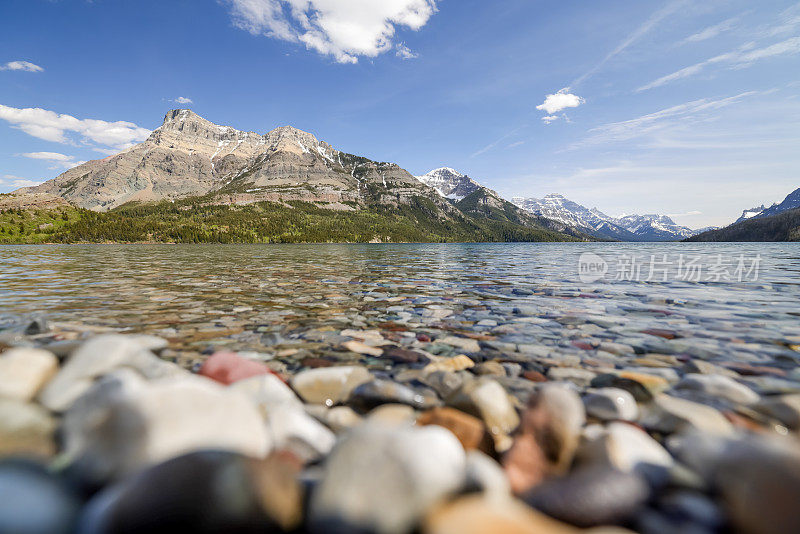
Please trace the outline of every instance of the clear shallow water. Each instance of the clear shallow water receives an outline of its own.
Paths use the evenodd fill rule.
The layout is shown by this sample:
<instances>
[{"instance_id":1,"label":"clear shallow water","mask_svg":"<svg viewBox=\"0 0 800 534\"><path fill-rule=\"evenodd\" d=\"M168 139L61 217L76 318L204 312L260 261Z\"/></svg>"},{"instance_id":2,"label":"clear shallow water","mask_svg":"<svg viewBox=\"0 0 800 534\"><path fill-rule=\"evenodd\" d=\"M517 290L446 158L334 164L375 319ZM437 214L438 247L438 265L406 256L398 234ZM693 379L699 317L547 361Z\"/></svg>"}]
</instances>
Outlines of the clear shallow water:
<instances>
[{"instance_id":1,"label":"clear shallow water","mask_svg":"<svg viewBox=\"0 0 800 534\"><path fill-rule=\"evenodd\" d=\"M201 350L211 344L246 350L267 351L294 346L322 353L335 343L336 330L351 328L384 328L389 321L419 333L441 329L484 336L501 350L522 351L546 346L553 356L585 353L585 343L618 342L631 345L640 353L704 355L768 365L778 358L792 358L800 341L800 246L796 244L513 244L347 245L53 246L0 246L0 309L7 323L19 316L42 313L53 322L79 323L163 335L184 349ZM611 264L605 278L591 282L579 279L579 259L585 252L599 255ZM705 270L701 282L677 280L681 254L687 259L698 257ZM633 255L644 268L639 280L613 280L617 268ZM720 282L708 282L705 275L719 259L728 264ZM737 260L744 258L748 269L759 255L758 281L751 273L736 273ZM655 255L657 271L651 278L647 273ZM652 329L668 330L670 335L652 335ZM673 265L660 265L665 254Z\"/></svg>"}]
</instances>

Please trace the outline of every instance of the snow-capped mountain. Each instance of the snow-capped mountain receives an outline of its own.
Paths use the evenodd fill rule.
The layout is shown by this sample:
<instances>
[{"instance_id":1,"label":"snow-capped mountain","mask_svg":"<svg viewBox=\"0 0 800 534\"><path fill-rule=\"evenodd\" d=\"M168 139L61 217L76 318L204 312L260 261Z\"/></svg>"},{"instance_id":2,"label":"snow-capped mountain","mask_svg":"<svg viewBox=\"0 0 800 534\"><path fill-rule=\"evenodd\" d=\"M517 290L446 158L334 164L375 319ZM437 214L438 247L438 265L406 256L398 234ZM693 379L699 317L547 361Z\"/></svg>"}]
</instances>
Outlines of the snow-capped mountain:
<instances>
[{"instance_id":1,"label":"snow-capped mountain","mask_svg":"<svg viewBox=\"0 0 800 534\"><path fill-rule=\"evenodd\" d=\"M451 168L445 167L433 170L422 176L416 176L419 181L428 186L433 188L443 197L457 201L459 201L482 187L468 176L461 173Z\"/></svg>"},{"instance_id":2,"label":"snow-capped mountain","mask_svg":"<svg viewBox=\"0 0 800 534\"><path fill-rule=\"evenodd\" d=\"M750 219L759 215L767 209L765 205L762 204L761 206L749 209L743 211L742 215L736 220L734 224Z\"/></svg>"},{"instance_id":3,"label":"snow-capped mountain","mask_svg":"<svg viewBox=\"0 0 800 534\"><path fill-rule=\"evenodd\" d=\"M567 224L597 237L628 241L675 241L696 235L699 231L678 225L669 216L652 214L644 215L628 215L618 218L610 217L596 208L589 209L558 194L550 194L541 199L514 197L513 201L518 206L541 216Z\"/></svg>"}]
</instances>

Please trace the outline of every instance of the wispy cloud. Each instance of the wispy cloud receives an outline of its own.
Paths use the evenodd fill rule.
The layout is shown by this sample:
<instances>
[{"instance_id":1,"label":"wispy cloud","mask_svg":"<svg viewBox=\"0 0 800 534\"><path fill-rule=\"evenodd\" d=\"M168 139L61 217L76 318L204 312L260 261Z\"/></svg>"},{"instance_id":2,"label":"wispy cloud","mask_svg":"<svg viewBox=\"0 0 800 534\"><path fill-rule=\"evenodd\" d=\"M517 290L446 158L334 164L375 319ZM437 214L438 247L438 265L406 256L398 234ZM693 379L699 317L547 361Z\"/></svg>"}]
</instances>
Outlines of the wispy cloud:
<instances>
[{"instance_id":1,"label":"wispy cloud","mask_svg":"<svg viewBox=\"0 0 800 534\"><path fill-rule=\"evenodd\" d=\"M180 96L172 100L172 102L182 105L188 104L192 104L194 103L192 99L187 97Z\"/></svg>"},{"instance_id":2,"label":"wispy cloud","mask_svg":"<svg viewBox=\"0 0 800 534\"><path fill-rule=\"evenodd\" d=\"M735 28L741 17L736 17L730 18L718 24L710 26L686 38L678 44L680 45L701 42L707 40L712 39Z\"/></svg>"},{"instance_id":3,"label":"wispy cloud","mask_svg":"<svg viewBox=\"0 0 800 534\"><path fill-rule=\"evenodd\" d=\"M234 25L255 35L265 35L272 38L304 44L307 49L335 58L339 63L357 63L359 57L375 57L394 48L394 37L398 27L405 27L415 31L424 27L437 10L435 0L389 0L373 1L333 0L224 0L230 7ZM406 48L397 48L399 57L406 58L404 52L413 53Z\"/></svg>"},{"instance_id":4,"label":"wispy cloud","mask_svg":"<svg viewBox=\"0 0 800 534\"><path fill-rule=\"evenodd\" d=\"M683 126L696 121L706 119L708 113L736 104L759 93L753 91L738 94L730 97L718 99L700 99L667 108L629 120L606 124L592 129L589 138L580 144L595 144L613 141L625 141L679 125Z\"/></svg>"},{"instance_id":5,"label":"wispy cloud","mask_svg":"<svg viewBox=\"0 0 800 534\"><path fill-rule=\"evenodd\" d=\"M70 115L62 114L39 108L16 108L0 105L0 120L5 120L14 127L32 136L44 140L64 144L75 144L68 134L75 133L79 135L84 143L95 143L119 149L128 148L134 144L146 140L152 131L140 127L133 123L124 121L110 122L94 119L79 119Z\"/></svg>"},{"instance_id":6,"label":"wispy cloud","mask_svg":"<svg viewBox=\"0 0 800 534\"><path fill-rule=\"evenodd\" d=\"M468 157L474 158L492 150L499 145L529 125L525 124L508 132L501 137L479 150L475 152Z\"/></svg>"},{"instance_id":7,"label":"wispy cloud","mask_svg":"<svg viewBox=\"0 0 800 534\"><path fill-rule=\"evenodd\" d=\"M9 186L16 188L29 187L39 185L42 181L36 181L24 178L17 176L5 174L0 182L0 185Z\"/></svg>"},{"instance_id":8,"label":"wispy cloud","mask_svg":"<svg viewBox=\"0 0 800 534\"><path fill-rule=\"evenodd\" d=\"M685 5L689 3L689 0L673 0L664 7L654 13L596 65L573 81L569 87L576 87L580 85L603 68L606 64L650 32L665 19L677 12Z\"/></svg>"},{"instance_id":9,"label":"wispy cloud","mask_svg":"<svg viewBox=\"0 0 800 534\"><path fill-rule=\"evenodd\" d=\"M76 161L75 156L66 155L61 153L51 152L35 152L31 153L22 153L17 155L31 159L47 161L53 164L49 169L55 169L62 167L67 169L72 168L85 163L85 161Z\"/></svg>"},{"instance_id":10,"label":"wispy cloud","mask_svg":"<svg viewBox=\"0 0 800 534\"><path fill-rule=\"evenodd\" d=\"M396 56L405 59L416 59L420 55L414 52L407 46L403 43L396 44Z\"/></svg>"},{"instance_id":11,"label":"wispy cloud","mask_svg":"<svg viewBox=\"0 0 800 534\"><path fill-rule=\"evenodd\" d=\"M33 63L26 61L12 61L0 66L0 71L13 71L36 72L42 72L45 70L43 68Z\"/></svg>"},{"instance_id":12,"label":"wispy cloud","mask_svg":"<svg viewBox=\"0 0 800 534\"><path fill-rule=\"evenodd\" d=\"M711 66L720 64L730 68L745 68L761 60L782 55L792 55L800 53L800 37L794 37L771 45L756 49L752 43L748 43L731 52L715 56L702 62L689 66L667 75L661 77L636 89L637 93L660 87L675 81L691 77L702 72Z\"/></svg>"}]
</instances>

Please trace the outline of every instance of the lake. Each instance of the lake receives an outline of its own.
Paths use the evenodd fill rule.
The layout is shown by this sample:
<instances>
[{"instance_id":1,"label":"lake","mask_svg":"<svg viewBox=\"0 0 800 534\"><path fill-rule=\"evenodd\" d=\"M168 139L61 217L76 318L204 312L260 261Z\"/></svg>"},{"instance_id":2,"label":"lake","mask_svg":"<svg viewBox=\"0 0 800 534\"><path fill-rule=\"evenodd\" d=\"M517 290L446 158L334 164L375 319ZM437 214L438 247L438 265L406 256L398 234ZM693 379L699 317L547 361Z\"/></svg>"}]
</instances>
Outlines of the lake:
<instances>
[{"instance_id":1,"label":"lake","mask_svg":"<svg viewBox=\"0 0 800 534\"><path fill-rule=\"evenodd\" d=\"M632 346L637 354L674 354L767 366L794 354L800 338L800 247L796 244L543 244L284 245L136 245L0 246L0 307L4 326L11 327L22 317L40 315L68 329L105 329L151 333L170 339L177 358L191 363L216 346L273 355L337 357L338 331L349 328L404 330L435 335L440 330L472 334L499 350L514 353L531 351L555 358L581 355L605 342Z\"/></svg>"}]
</instances>

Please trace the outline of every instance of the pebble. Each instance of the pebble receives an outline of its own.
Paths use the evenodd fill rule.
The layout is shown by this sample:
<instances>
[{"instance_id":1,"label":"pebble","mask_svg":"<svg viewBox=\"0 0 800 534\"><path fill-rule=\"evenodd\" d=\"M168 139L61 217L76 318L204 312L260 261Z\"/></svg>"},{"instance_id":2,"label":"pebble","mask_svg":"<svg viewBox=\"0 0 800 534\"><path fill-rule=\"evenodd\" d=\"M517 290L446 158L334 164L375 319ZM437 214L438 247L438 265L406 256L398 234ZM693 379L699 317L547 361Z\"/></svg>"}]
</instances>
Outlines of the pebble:
<instances>
[{"instance_id":1,"label":"pebble","mask_svg":"<svg viewBox=\"0 0 800 534\"><path fill-rule=\"evenodd\" d=\"M439 403L435 395L420 393L409 387L389 380L376 379L357 386L352 392L348 400L348 404L357 410L368 411L383 404L403 404L419 409L431 407Z\"/></svg>"},{"instance_id":2,"label":"pebble","mask_svg":"<svg viewBox=\"0 0 800 534\"><path fill-rule=\"evenodd\" d=\"M297 526L301 521L303 492L295 479L297 471L289 461L278 458L259 461L229 452L210 451L190 453L152 467L96 495L87 506L80 520L79 533L84 534L155 532L185 532L212 533L222 531L248 533L277 533Z\"/></svg>"},{"instance_id":3,"label":"pebble","mask_svg":"<svg viewBox=\"0 0 800 534\"><path fill-rule=\"evenodd\" d=\"M47 410L38 405L18 400L0 398L0 457L15 455L20 455L42 457L48 457L55 453L54 433L58 424Z\"/></svg>"},{"instance_id":4,"label":"pebble","mask_svg":"<svg viewBox=\"0 0 800 534\"><path fill-rule=\"evenodd\" d=\"M450 358L439 358L425 366L424 373L433 373L438 371L445 372L454 372L466 370L475 367L475 362L466 355L460 355Z\"/></svg>"},{"instance_id":5,"label":"pebble","mask_svg":"<svg viewBox=\"0 0 800 534\"><path fill-rule=\"evenodd\" d=\"M39 395L39 401L51 411L64 412L73 402L90 388L95 379L117 368L126 367L135 370L147 378L151 379L178 374L181 370L177 366L161 360L148 350L126 336L111 334L98 336L89 340L73 353L58 373L45 387Z\"/></svg>"},{"instance_id":6,"label":"pebble","mask_svg":"<svg viewBox=\"0 0 800 534\"><path fill-rule=\"evenodd\" d=\"M639 409L635 399L628 391L617 388L599 388L601 389L592 390L583 397L583 400L587 415L603 421L613 420L634 421L639 417Z\"/></svg>"},{"instance_id":7,"label":"pebble","mask_svg":"<svg viewBox=\"0 0 800 534\"><path fill-rule=\"evenodd\" d=\"M712 398L719 398L726 399L734 403L746 405L758 402L760 398L758 394L746 386L727 376L700 374L687 374L683 379L674 386L674 390L680 392L694 392L709 396Z\"/></svg>"},{"instance_id":8,"label":"pebble","mask_svg":"<svg viewBox=\"0 0 800 534\"><path fill-rule=\"evenodd\" d=\"M234 382L228 389L246 397L256 406L265 417L271 413L286 408L293 408L302 409L302 402L290 387L274 374L262 374Z\"/></svg>"},{"instance_id":9,"label":"pebble","mask_svg":"<svg viewBox=\"0 0 800 534\"><path fill-rule=\"evenodd\" d=\"M570 382L580 387L587 387L597 375L593 372L585 369L561 367L551 367L546 374L549 381L561 381Z\"/></svg>"},{"instance_id":10,"label":"pebble","mask_svg":"<svg viewBox=\"0 0 800 534\"><path fill-rule=\"evenodd\" d=\"M48 472L44 467L34 463L17 459L0 461L0 527L0 532L11 534L69 534L73 532L80 510L81 502L79 498L64 482Z\"/></svg>"},{"instance_id":11,"label":"pebble","mask_svg":"<svg viewBox=\"0 0 800 534\"><path fill-rule=\"evenodd\" d=\"M465 450L481 450L487 453L493 453L494 449L491 437L482 421L476 417L450 407L439 407L428 411L420 415L416 422L419 426L436 425L446 428L458 438Z\"/></svg>"},{"instance_id":12,"label":"pebble","mask_svg":"<svg viewBox=\"0 0 800 534\"><path fill-rule=\"evenodd\" d=\"M383 349L376 347L370 346L362 342L356 340L352 340L342 344L343 347L348 350L355 353L368 355L376 357L380 357L383 353Z\"/></svg>"},{"instance_id":13,"label":"pebble","mask_svg":"<svg viewBox=\"0 0 800 534\"><path fill-rule=\"evenodd\" d=\"M493 380L485 377L477 380L465 383L460 389L452 393L446 400L448 405L481 418L494 440L496 450L501 452L507 450L511 444L509 434L519 426L520 419L509 396L501 385Z\"/></svg>"},{"instance_id":14,"label":"pebble","mask_svg":"<svg viewBox=\"0 0 800 534\"><path fill-rule=\"evenodd\" d=\"M468 491L477 491L482 493L486 497L495 500L505 500L511 498L511 487L504 470L496 461L486 454L478 450L468 450L466 456L466 479L465 486Z\"/></svg>"},{"instance_id":15,"label":"pebble","mask_svg":"<svg viewBox=\"0 0 800 534\"><path fill-rule=\"evenodd\" d=\"M475 353L480 352L480 347L479 342L473 339L451 336L447 336L436 340L437 342L453 346L459 348L464 351L470 353Z\"/></svg>"},{"instance_id":16,"label":"pebble","mask_svg":"<svg viewBox=\"0 0 800 534\"><path fill-rule=\"evenodd\" d=\"M709 406L667 395L663 393L654 399L647 407L646 412L640 420L643 427L668 434L685 432L691 430L696 430L714 435L728 435L733 433L733 425L717 410Z\"/></svg>"},{"instance_id":17,"label":"pebble","mask_svg":"<svg viewBox=\"0 0 800 534\"><path fill-rule=\"evenodd\" d=\"M319 368L300 372L293 377L290 382L291 386L305 402L330 406L344 402L358 385L370 381L372 377L368 370L362 367L348 366L342 367Z\"/></svg>"},{"instance_id":18,"label":"pebble","mask_svg":"<svg viewBox=\"0 0 800 534\"><path fill-rule=\"evenodd\" d=\"M600 466L581 469L564 478L551 480L537 487L525 495L524 499L528 504L554 518L579 527L587 527L619 524L632 517L649 498L650 490L645 481L636 474L626 473Z\"/></svg>"},{"instance_id":19,"label":"pebble","mask_svg":"<svg viewBox=\"0 0 800 534\"><path fill-rule=\"evenodd\" d=\"M627 473L637 473L644 476L652 474L657 475L665 474L674 464L674 460L667 450L644 431L629 424L618 422L613 422L604 427L597 426L590 428L584 433L585 438L580 447L578 458L582 465L603 465Z\"/></svg>"},{"instance_id":20,"label":"pebble","mask_svg":"<svg viewBox=\"0 0 800 534\"><path fill-rule=\"evenodd\" d=\"M58 369L58 361L55 355L46 350L31 348L15 348L0 354L0 397L4 397L24 401L31 401L46 383L55 375Z\"/></svg>"},{"instance_id":21,"label":"pebble","mask_svg":"<svg viewBox=\"0 0 800 534\"><path fill-rule=\"evenodd\" d=\"M800 430L800 393L795 394L781 395L766 398L754 406L755 410L779 421L791 430L796 431Z\"/></svg>"},{"instance_id":22,"label":"pebble","mask_svg":"<svg viewBox=\"0 0 800 534\"><path fill-rule=\"evenodd\" d=\"M310 532L329 534L366 531L378 534L396 534L410 532L432 507L442 499L458 491L464 485L466 458L462 446L451 432L436 426L418 428L364 424L342 438L326 461L322 479L312 495L309 514Z\"/></svg>"},{"instance_id":23,"label":"pebble","mask_svg":"<svg viewBox=\"0 0 800 534\"><path fill-rule=\"evenodd\" d=\"M579 443L581 429L585 422L585 413L583 404L575 392L561 385L549 384L543 386L531 396L522 418L520 428L509 451L503 456L503 465L508 475L513 491L518 494L525 492L538 484L547 476L565 474L571 464Z\"/></svg>"},{"instance_id":24,"label":"pebble","mask_svg":"<svg viewBox=\"0 0 800 534\"><path fill-rule=\"evenodd\" d=\"M437 508L426 517L422 531L426 534L578 534L578 530L550 518L530 508L519 502L511 499L500 501L482 496L466 496Z\"/></svg>"},{"instance_id":25,"label":"pebble","mask_svg":"<svg viewBox=\"0 0 800 534\"><path fill-rule=\"evenodd\" d=\"M237 452L257 458L264 457L271 447L270 438L261 416L256 407L245 397L229 390L208 379L188 376L154 381L140 386L121 386L118 394L106 394L111 402L105 405L90 403L75 406L76 413L65 420L65 433L71 456L83 468L98 478L115 478L194 450L215 449ZM105 394L95 393L99 398Z\"/></svg>"},{"instance_id":26,"label":"pebble","mask_svg":"<svg viewBox=\"0 0 800 534\"><path fill-rule=\"evenodd\" d=\"M305 464L317 461L326 456L332 449L337 439L333 432L305 412L302 408L294 405L285 404L278 409L271 410L266 417L266 426L271 438L272 445L275 449L290 451Z\"/></svg>"},{"instance_id":27,"label":"pebble","mask_svg":"<svg viewBox=\"0 0 800 534\"><path fill-rule=\"evenodd\" d=\"M411 406L400 404L383 404L370 411L366 419L371 422L383 424L389 426L413 426L417 418L417 413Z\"/></svg>"},{"instance_id":28,"label":"pebble","mask_svg":"<svg viewBox=\"0 0 800 534\"><path fill-rule=\"evenodd\" d=\"M264 364L260 362L244 358L237 354L232 352L217 352L208 358L201 367L199 374L205 376L222 384L229 385L248 378L271 373L270 369Z\"/></svg>"}]
</instances>

